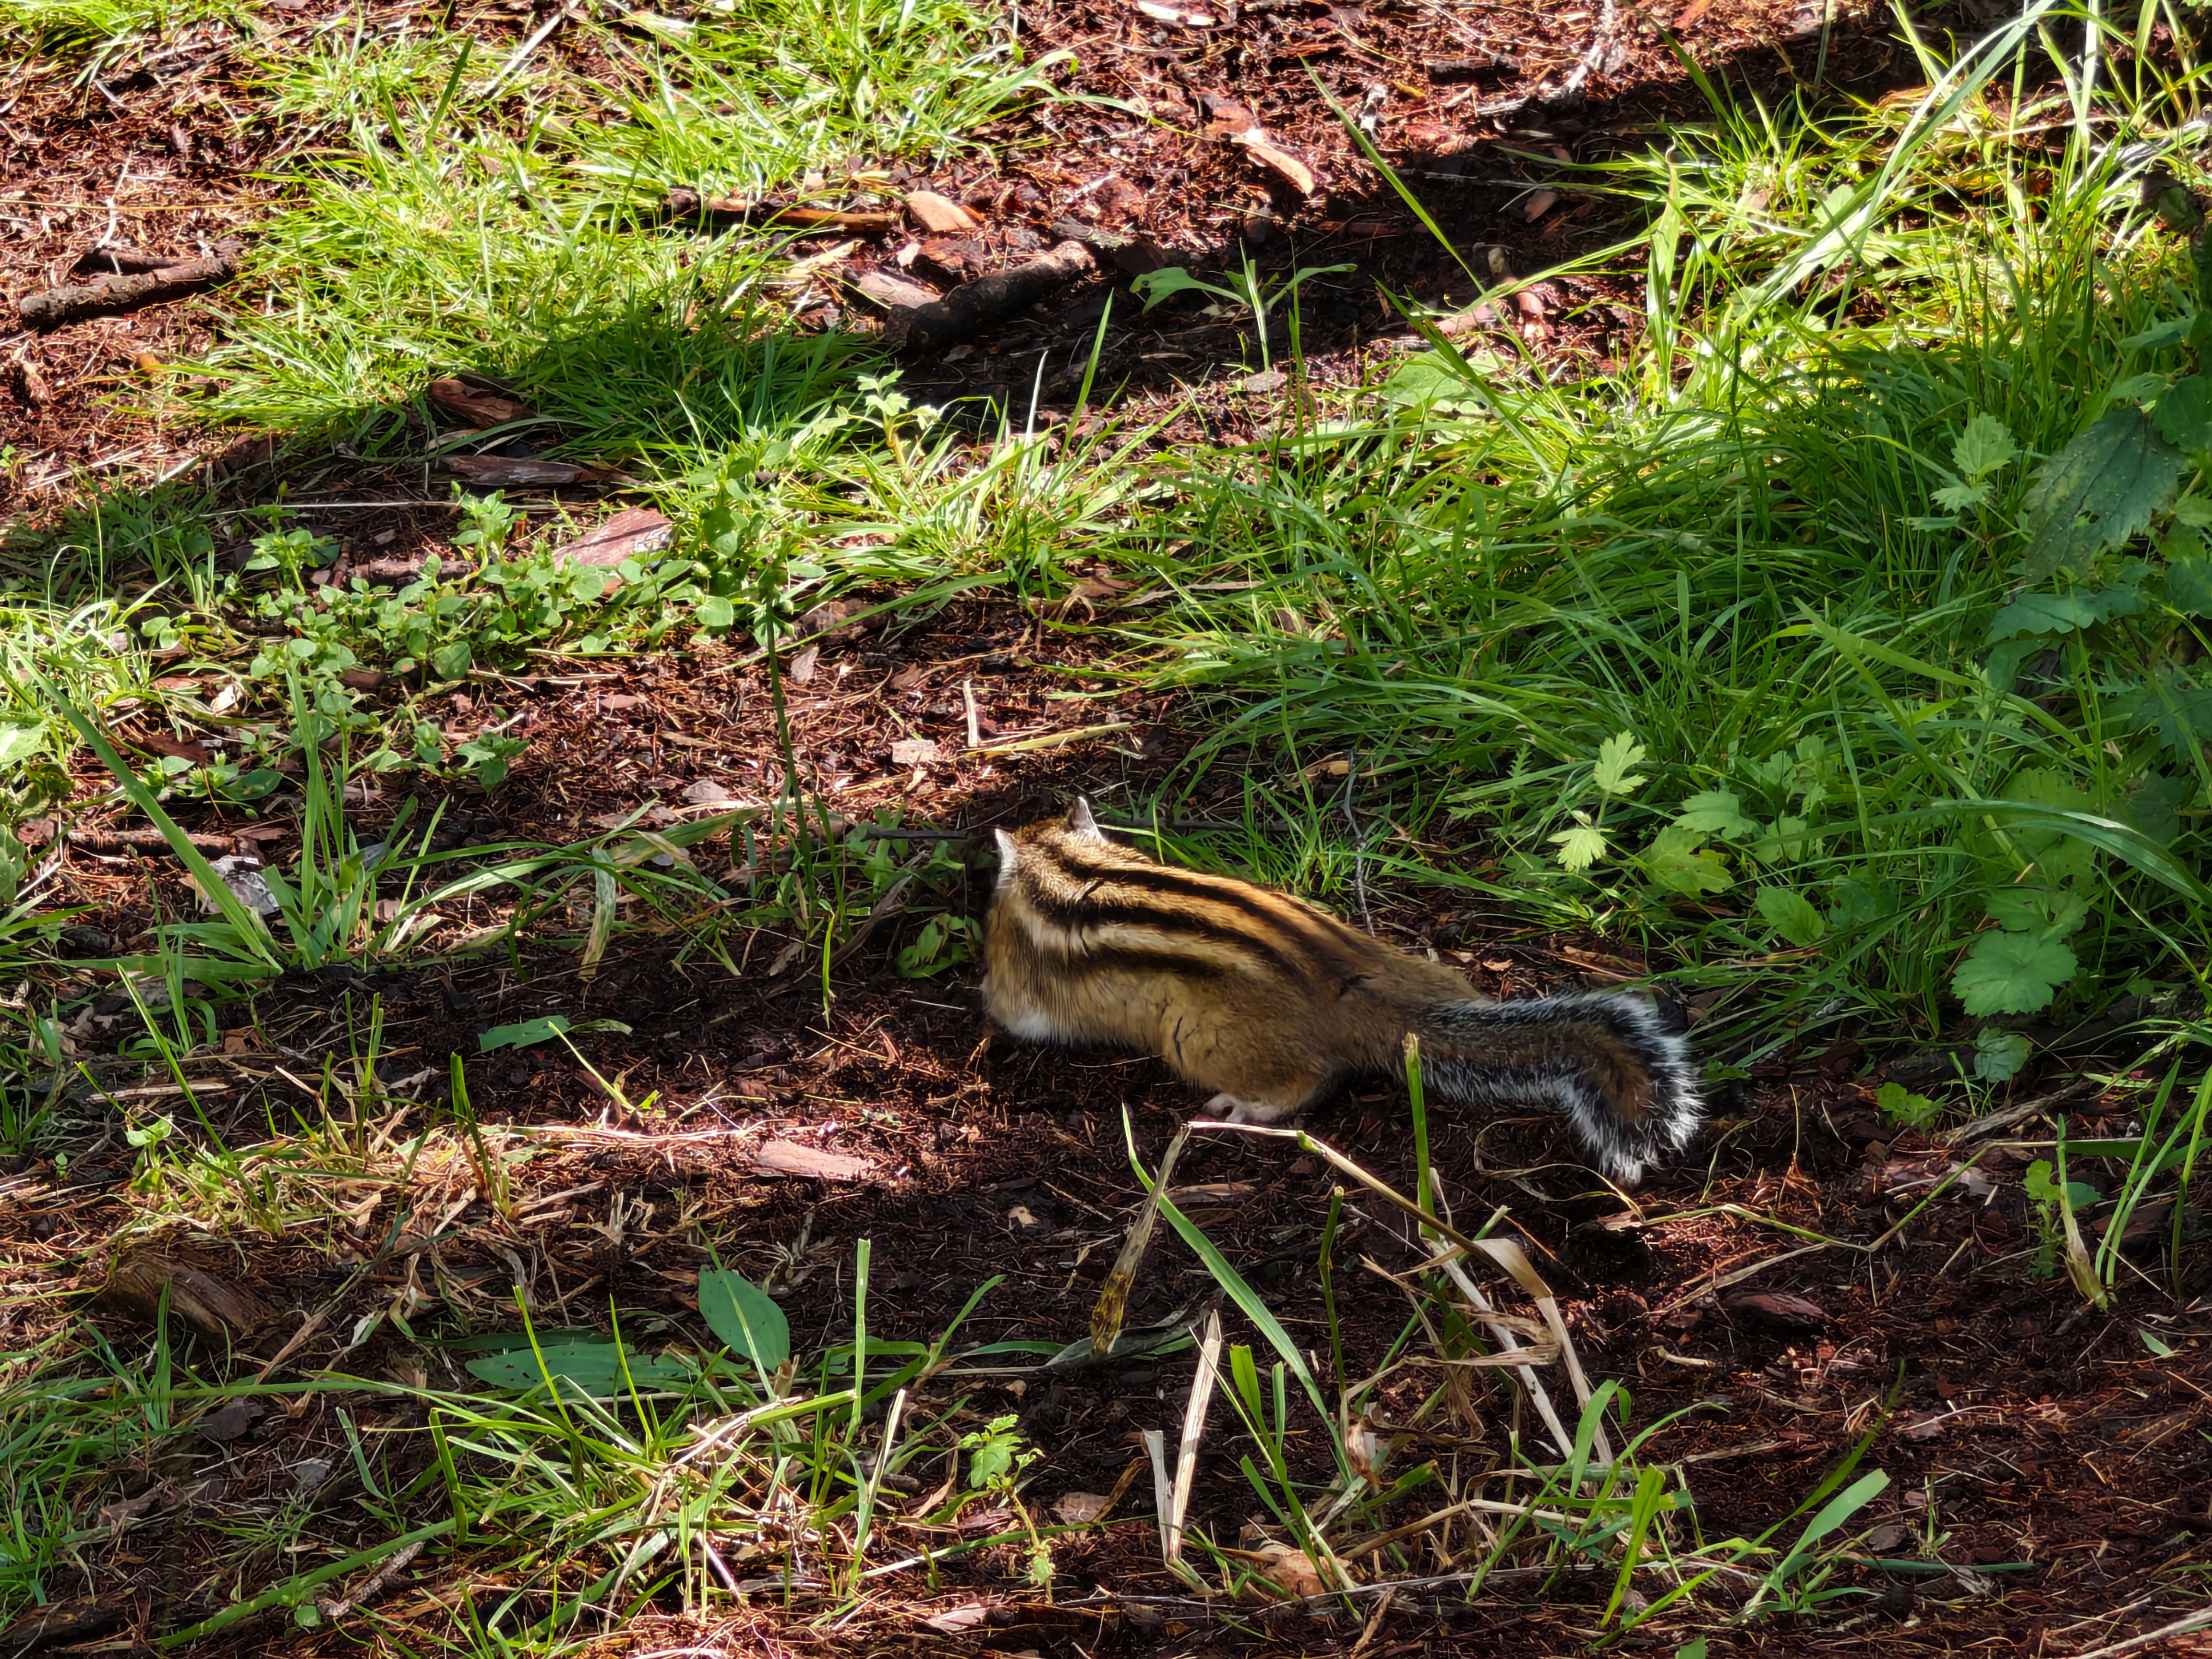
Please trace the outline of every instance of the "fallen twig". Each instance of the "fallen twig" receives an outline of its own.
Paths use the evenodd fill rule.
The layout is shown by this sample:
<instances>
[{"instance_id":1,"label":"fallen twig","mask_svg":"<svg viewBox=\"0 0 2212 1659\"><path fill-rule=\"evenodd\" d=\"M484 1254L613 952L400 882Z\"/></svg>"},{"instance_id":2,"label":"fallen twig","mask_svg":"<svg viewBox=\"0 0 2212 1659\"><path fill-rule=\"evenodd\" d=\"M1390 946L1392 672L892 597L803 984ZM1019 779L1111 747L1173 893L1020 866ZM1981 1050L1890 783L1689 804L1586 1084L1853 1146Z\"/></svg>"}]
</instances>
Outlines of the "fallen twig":
<instances>
[{"instance_id":1,"label":"fallen twig","mask_svg":"<svg viewBox=\"0 0 2212 1659\"><path fill-rule=\"evenodd\" d=\"M130 310L184 295L204 287L225 282L235 274L243 244L234 238L215 246L208 255L140 273L108 276L80 285L68 284L22 296L17 307L20 321L30 328L52 328L100 313Z\"/></svg>"},{"instance_id":2,"label":"fallen twig","mask_svg":"<svg viewBox=\"0 0 2212 1659\"><path fill-rule=\"evenodd\" d=\"M718 217L775 224L792 228L848 230L884 234L899 227L899 216L892 212L783 206L748 198L702 196L696 191L678 187L669 191L665 208L665 216L672 219Z\"/></svg>"},{"instance_id":3,"label":"fallen twig","mask_svg":"<svg viewBox=\"0 0 2212 1659\"><path fill-rule=\"evenodd\" d=\"M909 349L925 349L968 337L1005 314L1021 308L1097 269L1091 249L1071 240L1025 263L977 278L930 303L886 307L891 331Z\"/></svg>"}]
</instances>

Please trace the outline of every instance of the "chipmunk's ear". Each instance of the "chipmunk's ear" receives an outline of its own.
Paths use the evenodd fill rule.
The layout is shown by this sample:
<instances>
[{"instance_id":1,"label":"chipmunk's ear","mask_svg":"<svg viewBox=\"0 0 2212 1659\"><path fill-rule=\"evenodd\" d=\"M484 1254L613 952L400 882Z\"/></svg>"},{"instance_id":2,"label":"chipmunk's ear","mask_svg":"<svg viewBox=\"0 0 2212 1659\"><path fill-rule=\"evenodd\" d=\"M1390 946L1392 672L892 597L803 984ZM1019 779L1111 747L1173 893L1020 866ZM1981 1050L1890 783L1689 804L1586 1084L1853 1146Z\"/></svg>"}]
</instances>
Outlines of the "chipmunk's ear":
<instances>
[{"instance_id":1,"label":"chipmunk's ear","mask_svg":"<svg viewBox=\"0 0 2212 1659\"><path fill-rule=\"evenodd\" d=\"M1103 841L1106 838L1097 822L1088 800L1079 797L1068 813L1067 828L1072 834L1085 839Z\"/></svg>"},{"instance_id":2,"label":"chipmunk's ear","mask_svg":"<svg viewBox=\"0 0 2212 1659\"><path fill-rule=\"evenodd\" d=\"M999 859L998 885L1003 887L1011 883L1019 860L1019 846L1014 837L1003 829L994 829L994 834Z\"/></svg>"}]
</instances>

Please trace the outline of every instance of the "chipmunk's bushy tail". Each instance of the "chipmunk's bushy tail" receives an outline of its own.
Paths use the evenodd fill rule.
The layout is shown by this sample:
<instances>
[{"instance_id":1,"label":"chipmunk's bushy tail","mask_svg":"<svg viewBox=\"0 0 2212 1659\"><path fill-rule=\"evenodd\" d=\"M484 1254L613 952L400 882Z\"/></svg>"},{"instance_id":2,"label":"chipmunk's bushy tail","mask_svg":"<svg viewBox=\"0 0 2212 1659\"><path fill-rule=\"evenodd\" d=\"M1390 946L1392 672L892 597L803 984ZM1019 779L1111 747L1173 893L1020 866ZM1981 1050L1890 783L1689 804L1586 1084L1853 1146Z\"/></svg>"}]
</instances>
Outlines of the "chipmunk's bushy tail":
<instances>
[{"instance_id":1,"label":"chipmunk's bushy tail","mask_svg":"<svg viewBox=\"0 0 2212 1659\"><path fill-rule=\"evenodd\" d=\"M1686 1146L1704 1119L1704 1102L1686 1042L1664 1027L1657 1007L1638 996L1605 994L1496 1002L1456 1001L1434 1005L1413 1023L1420 1039L1424 1085L1441 1097L1476 1105L1543 1104L1565 1115L1578 1139L1607 1175L1632 1184L1668 1153Z\"/></svg>"}]
</instances>

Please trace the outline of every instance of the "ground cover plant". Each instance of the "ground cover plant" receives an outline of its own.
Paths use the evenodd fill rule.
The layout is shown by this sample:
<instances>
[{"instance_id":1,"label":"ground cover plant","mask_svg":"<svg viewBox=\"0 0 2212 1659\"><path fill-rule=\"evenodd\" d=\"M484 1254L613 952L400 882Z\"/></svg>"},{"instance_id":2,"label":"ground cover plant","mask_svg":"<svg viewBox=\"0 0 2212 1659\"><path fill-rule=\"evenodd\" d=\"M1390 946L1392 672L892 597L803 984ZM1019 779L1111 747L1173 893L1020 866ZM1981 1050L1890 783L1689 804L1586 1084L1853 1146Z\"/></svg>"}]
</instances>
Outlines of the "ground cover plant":
<instances>
[{"instance_id":1,"label":"ground cover plant","mask_svg":"<svg viewBox=\"0 0 2212 1659\"><path fill-rule=\"evenodd\" d=\"M188 306L15 337L1 659L0 986L0 1634L22 1651L110 1642L224 1651L704 1652L890 1641L1008 1650L1578 1649L2191 1650L2204 1607L2203 996L2212 261L2192 149L2199 20L2173 9L1830 20L1770 58L1727 0L1573 42L1454 15L1211 18L1152 6L1131 22L846 0L749 9L150 12L0 3L40 151L100 155L95 112L142 131L83 229L131 208L129 174L162 151L179 237L251 225L239 276ZM1024 1050L982 1031L970 994L994 824L1081 793L1164 856L1277 881L1461 967L1490 994L1651 983L1692 1021L1717 1118L1683 1167L1629 1194L1571 1165L1551 1124L1467 1121L1425 1102L1419 1066L1290 1130L1185 1130L1192 1105L1155 1061ZM854 288L891 270L957 278L1032 254L1050 235L1113 274L951 346L899 345ZM1191 171L1222 192L1225 240L1197 236ZM24 147L28 215L59 174Z\"/></svg>"}]
</instances>

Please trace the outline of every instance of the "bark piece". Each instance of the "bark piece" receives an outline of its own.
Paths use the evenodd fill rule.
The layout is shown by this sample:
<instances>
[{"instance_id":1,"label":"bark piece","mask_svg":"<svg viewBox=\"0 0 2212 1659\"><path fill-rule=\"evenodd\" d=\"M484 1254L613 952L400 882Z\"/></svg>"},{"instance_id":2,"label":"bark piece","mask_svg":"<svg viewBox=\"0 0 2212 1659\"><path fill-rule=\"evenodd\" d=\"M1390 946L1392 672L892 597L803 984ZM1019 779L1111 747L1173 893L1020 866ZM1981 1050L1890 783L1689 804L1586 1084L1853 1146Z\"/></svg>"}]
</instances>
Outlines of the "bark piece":
<instances>
[{"instance_id":1,"label":"bark piece","mask_svg":"<svg viewBox=\"0 0 2212 1659\"><path fill-rule=\"evenodd\" d=\"M966 207L937 192L929 191L915 191L907 195L906 206L916 222L931 234L939 235L958 235L979 228L983 222Z\"/></svg>"},{"instance_id":2,"label":"bark piece","mask_svg":"<svg viewBox=\"0 0 2212 1659\"><path fill-rule=\"evenodd\" d=\"M425 389L433 400L447 411L480 427L491 427L536 417L536 412L524 403L490 390L470 385L458 379L442 379L430 381Z\"/></svg>"},{"instance_id":3,"label":"bark piece","mask_svg":"<svg viewBox=\"0 0 2212 1659\"><path fill-rule=\"evenodd\" d=\"M888 303L890 327L908 349L923 349L945 344L969 337L1003 316L1034 302L1069 283L1091 273L1097 267L1091 253L1083 244L1070 240L1022 264L976 279L929 303L912 304Z\"/></svg>"},{"instance_id":4,"label":"bark piece","mask_svg":"<svg viewBox=\"0 0 2212 1659\"><path fill-rule=\"evenodd\" d=\"M580 538L559 548L557 555L573 563L606 568L617 567L625 560L667 548L672 537L672 524L663 514L648 507L633 507L617 513Z\"/></svg>"},{"instance_id":5,"label":"bark piece","mask_svg":"<svg viewBox=\"0 0 2212 1659\"><path fill-rule=\"evenodd\" d=\"M592 468L573 463L489 456L452 456L441 458L442 467L478 485L495 487L554 486L605 482L611 475L605 470Z\"/></svg>"},{"instance_id":6,"label":"bark piece","mask_svg":"<svg viewBox=\"0 0 2212 1659\"><path fill-rule=\"evenodd\" d=\"M188 253L161 252L127 245L114 244L94 246L82 253L72 268L73 274L93 276L155 271L188 262L198 256Z\"/></svg>"},{"instance_id":7,"label":"bark piece","mask_svg":"<svg viewBox=\"0 0 2212 1659\"><path fill-rule=\"evenodd\" d=\"M138 274L108 276L81 285L65 285L23 296L17 303L18 316L24 326L49 329L101 313L134 310L143 306L179 297L228 280L235 274L242 244L233 239L217 245L210 255Z\"/></svg>"},{"instance_id":8,"label":"bark piece","mask_svg":"<svg viewBox=\"0 0 2212 1659\"><path fill-rule=\"evenodd\" d=\"M852 280L851 286L868 299L896 315L902 310L916 310L935 304L940 297L935 290L921 283L900 276L890 270L878 269L858 273Z\"/></svg>"},{"instance_id":9,"label":"bark piece","mask_svg":"<svg viewBox=\"0 0 2212 1659\"><path fill-rule=\"evenodd\" d=\"M248 1336L269 1323L275 1315L253 1292L155 1253L141 1252L121 1258L112 1266L102 1296L150 1320L157 1311L166 1288L170 1309L207 1337L218 1340Z\"/></svg>"}]
</instances>

